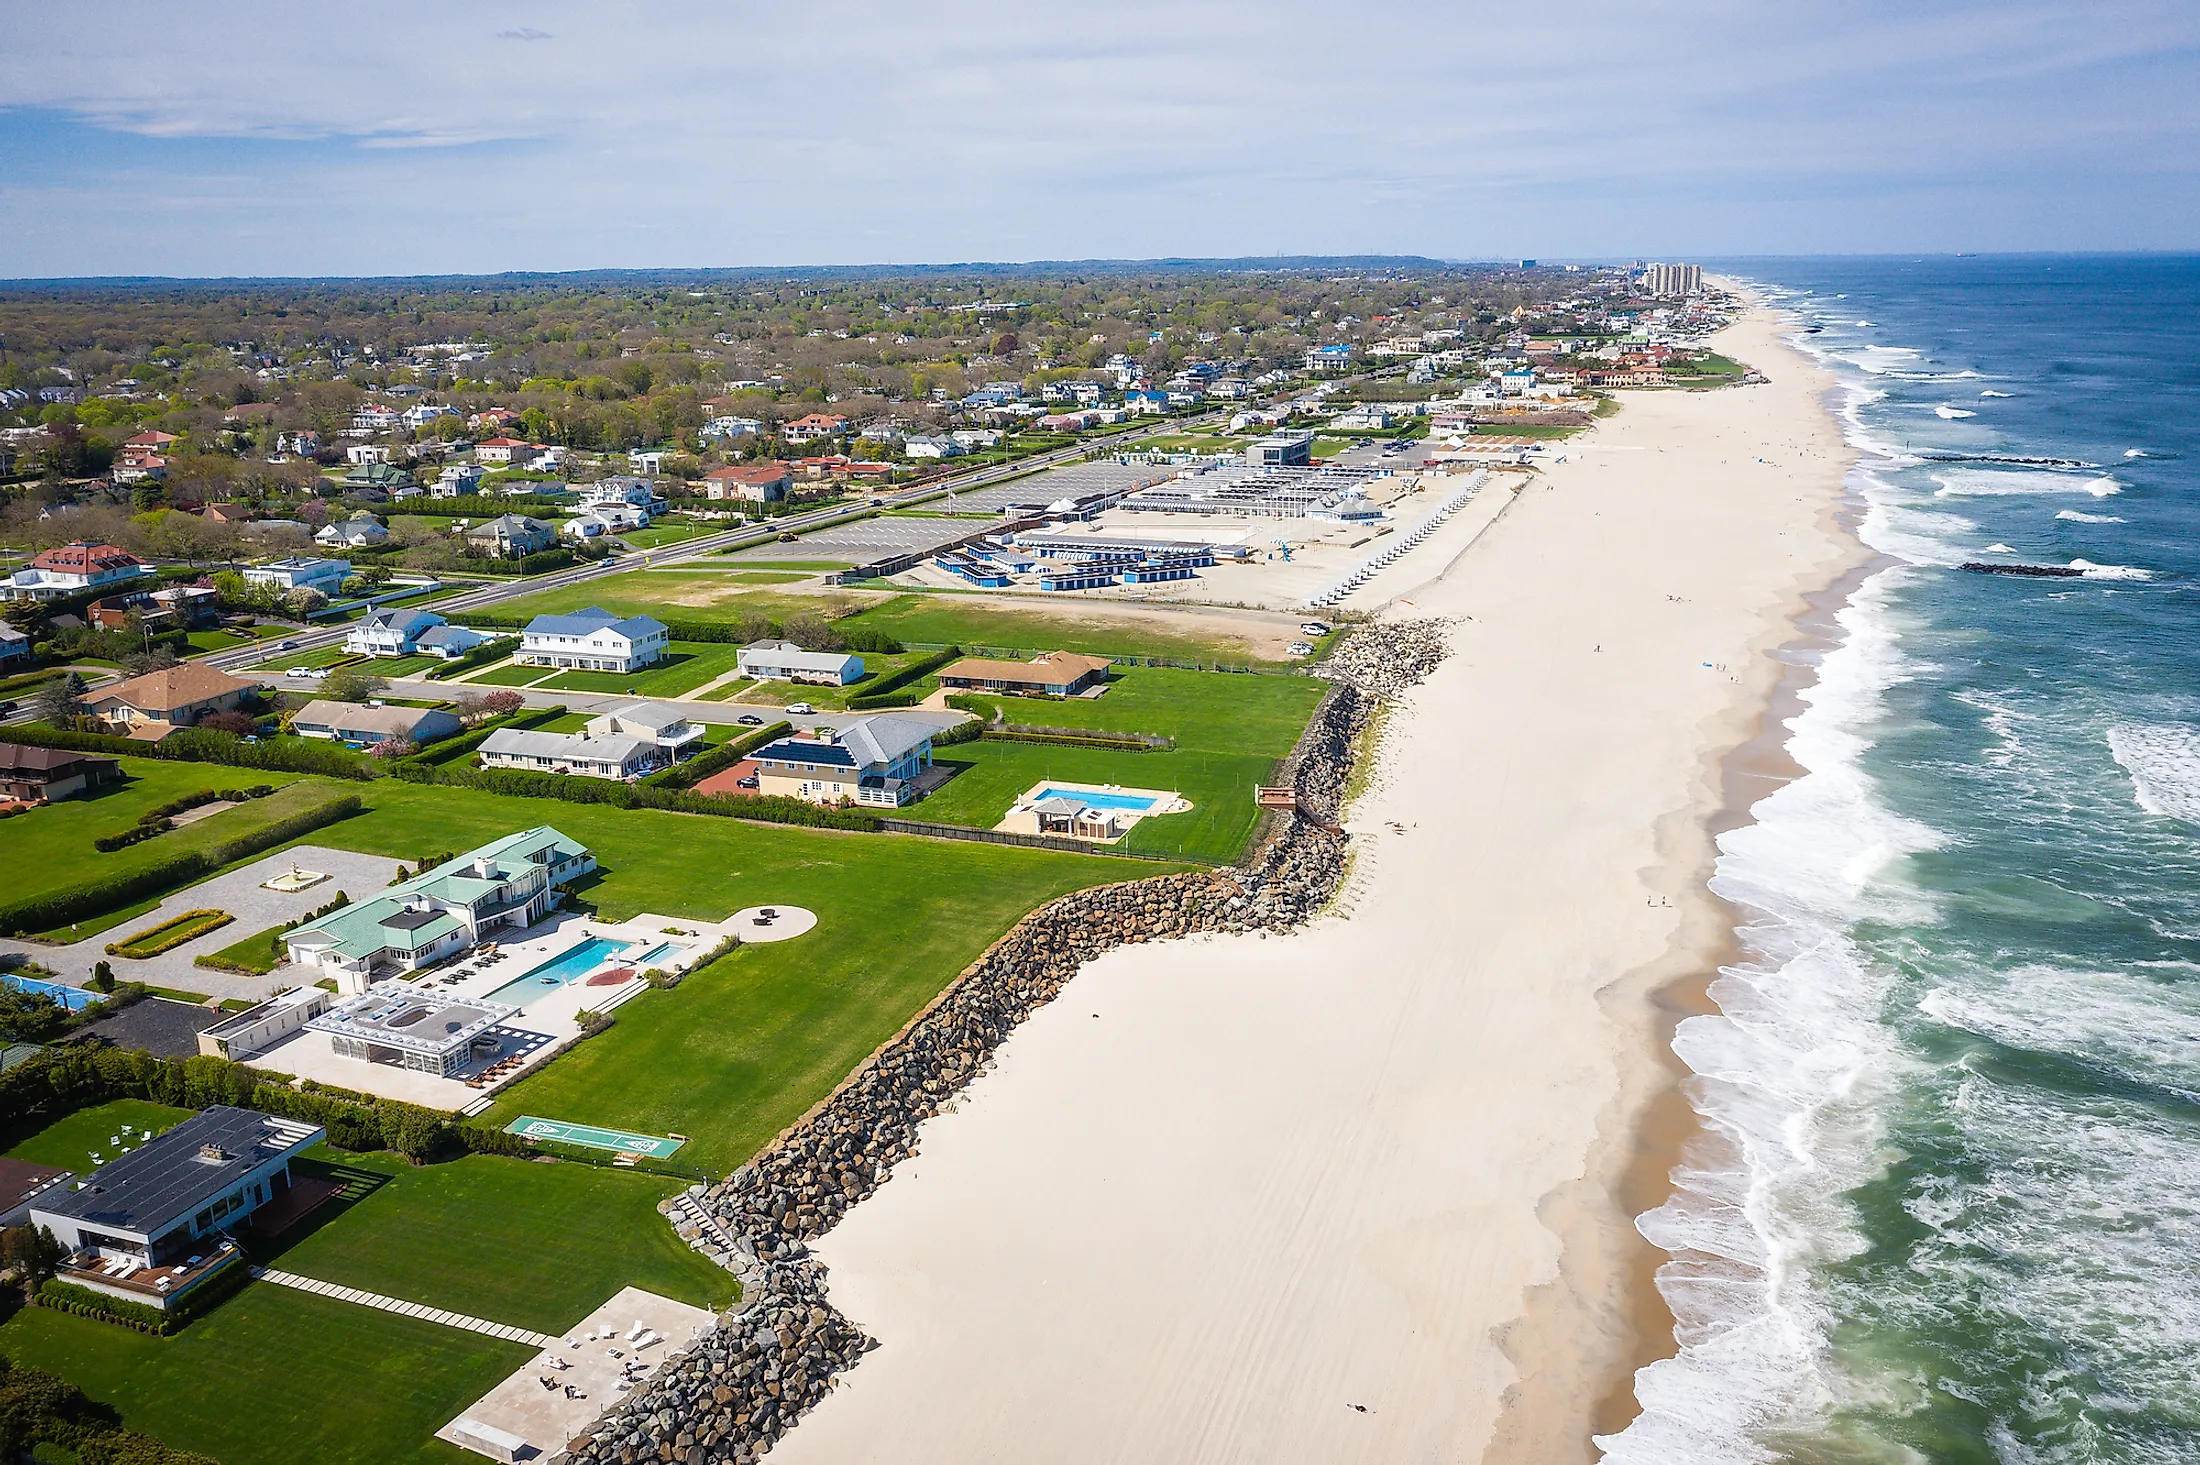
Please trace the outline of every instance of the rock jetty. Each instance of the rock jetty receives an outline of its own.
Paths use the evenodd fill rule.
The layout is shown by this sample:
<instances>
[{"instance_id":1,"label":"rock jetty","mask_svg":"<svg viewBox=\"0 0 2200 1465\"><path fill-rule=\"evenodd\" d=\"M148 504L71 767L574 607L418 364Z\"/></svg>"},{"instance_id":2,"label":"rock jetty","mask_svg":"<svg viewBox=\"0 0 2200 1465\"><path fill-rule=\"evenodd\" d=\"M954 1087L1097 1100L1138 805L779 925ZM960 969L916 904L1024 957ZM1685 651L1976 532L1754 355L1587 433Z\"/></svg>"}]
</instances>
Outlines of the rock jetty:
<instances>
[{"instance_id":1,"label":"rock jetty","mask_svg":"<svg viewBox=\"0 0 2200 1465\"><path fill-rule=\"evenodd\" d=\"M1298 809L1274 811L1249 857L1236 869L1166 875L1075 892L1026 916L818 1105L719 1186L695 1186L662 1207L682 1238L735 1274L744 1291L738 1309L552 1459L552 1465L631 1465L659 1460L691 1465L745 1465L760 1458L875 1342L829 1304L823 1268L808 1247L918 1150L918 1129L991 1064L993 1053L1018 1024L1055 996L1084 963L1114 947L1205 932L1285 931L1313 917L1331 900L1344 874L1347 836L1335 826L1356 747L1379 699L1400 694L1432 672L1445 653L1445 621L1421 620L1359 627L1324 669L1333 683L1277 777L1298 793Z\"/></svg>"}]
</instances>

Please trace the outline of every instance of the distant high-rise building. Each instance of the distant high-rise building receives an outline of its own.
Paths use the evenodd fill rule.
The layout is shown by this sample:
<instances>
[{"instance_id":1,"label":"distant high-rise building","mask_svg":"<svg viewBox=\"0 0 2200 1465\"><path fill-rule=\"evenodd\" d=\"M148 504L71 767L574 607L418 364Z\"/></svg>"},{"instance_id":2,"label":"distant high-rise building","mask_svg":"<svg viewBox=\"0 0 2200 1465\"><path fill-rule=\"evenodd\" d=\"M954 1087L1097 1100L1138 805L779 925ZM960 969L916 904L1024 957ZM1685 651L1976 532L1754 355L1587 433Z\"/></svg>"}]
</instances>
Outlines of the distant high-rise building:
<instances>
[{"instance_id":1,"label":"distant high-rise building","mask_svg":"<svg viewBox=\"0 0 2200 1465\"><path fill-rule=\"evenodd\" d=\"M1648 293L1655 296L1674 296L1698 293L1702 290L1702 271L1700 266L1687 264L1652 264L1647 267L1645 274L1645 287Z\"/></svg>"}]
</instances>

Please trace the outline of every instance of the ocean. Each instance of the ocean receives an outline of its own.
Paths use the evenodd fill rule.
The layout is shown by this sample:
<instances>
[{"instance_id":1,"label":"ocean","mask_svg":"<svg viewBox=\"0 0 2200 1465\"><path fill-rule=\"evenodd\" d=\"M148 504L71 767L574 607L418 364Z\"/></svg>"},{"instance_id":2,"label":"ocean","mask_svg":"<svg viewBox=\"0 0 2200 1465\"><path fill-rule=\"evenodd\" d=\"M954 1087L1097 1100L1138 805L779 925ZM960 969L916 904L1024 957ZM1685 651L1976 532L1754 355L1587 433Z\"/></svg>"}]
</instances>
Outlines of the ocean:
<instances>
[{"instance_id":1,"label":"ocean","mask_svg":"<svg viewBox=\"0 0 2200 1465\"><path fill-rule=\"evenodd\" d=\"M1721 837L1714 886L1743 916L1741 955L1712 985L1720 1014L1685 1020L1675 1039L1707 1137L1687 1154L1674 1200L1638 1223L1671 1257L1658 1280L1679 1321L1680 1353L1637 1374L1638 1420L1602 1443L1613 1462L1933 1462L1937 1465L2200 1461L2200 633L2200 258L2026 257L1729 261L1716 269L1754 284L1794 320L1794 342L1838 375L1865 540L1883 556L1848 600L1788 738L1802 775L1756 806L1752 823ZM1964 572L1964 561L2077 567L2079 577L2026 579Z\"/></svg>"}]
</instances>

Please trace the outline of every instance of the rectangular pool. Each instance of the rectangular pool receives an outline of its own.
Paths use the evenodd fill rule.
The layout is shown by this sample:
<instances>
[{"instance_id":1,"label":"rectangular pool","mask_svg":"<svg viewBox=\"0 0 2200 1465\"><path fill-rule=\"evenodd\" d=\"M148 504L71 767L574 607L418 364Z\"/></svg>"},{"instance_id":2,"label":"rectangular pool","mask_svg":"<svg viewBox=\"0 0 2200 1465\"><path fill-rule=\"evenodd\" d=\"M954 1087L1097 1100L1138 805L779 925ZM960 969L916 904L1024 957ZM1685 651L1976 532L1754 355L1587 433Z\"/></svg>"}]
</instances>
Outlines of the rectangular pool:
<instances>
[{"instance_id":1,"label":"rectangular pool","mask_svg":"<svg viewBox=\"0 0 2200 1465\"><path fill-rule=\"evenodd\" d=\"M489 1000L523 1007L545 993L581 980L631 949L631 943L601 937L590 937L572 949L534 968L488 994Z\"/></svg>"},{"instance_id":2,"label":"rectangular pool","mask_svg":"<svg viewBox=\"0 0 2200 1465\"><path fill-rule=\"evenodd\" d=\"M1165 800L1156 796L1113 793L1048 787L1039 792L1037 800L1063 798L1081 802L1090 808L1138 813L1146 813Z\"/></svg>"}]
</instances>

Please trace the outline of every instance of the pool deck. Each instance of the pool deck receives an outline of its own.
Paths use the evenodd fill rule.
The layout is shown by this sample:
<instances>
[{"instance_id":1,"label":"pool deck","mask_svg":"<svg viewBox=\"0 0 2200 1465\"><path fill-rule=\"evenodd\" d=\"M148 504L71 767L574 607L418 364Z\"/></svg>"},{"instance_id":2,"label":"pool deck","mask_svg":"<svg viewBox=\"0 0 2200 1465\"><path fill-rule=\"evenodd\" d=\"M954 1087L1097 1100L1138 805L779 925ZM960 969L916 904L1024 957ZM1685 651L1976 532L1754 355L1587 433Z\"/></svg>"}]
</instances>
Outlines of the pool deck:
<instances>
[{"instance_id":1,"label":"pool deck","mask_svg":"<svg viewBox=\"0 0 2200 1465\"><path fill-rule=\"evenodd\" d=\"M1034 806L1044 797L1065 796L1073 799L1090 796L1102 799L1138 798L1150 801L1144 809L1114 808L1104 802L1091 805L1117 817L1120 833L1112 838L1100 839L1084 834L1061 834L1098 847L1120 843L1142 819L1184 812L1193 805L1176 792L1117 785L1098 785L1046 779L1032 785L1012 803L1006 815L994 827L996 831L1031 834L1039 831L1031 826Z\"/></svg>"},{"instance_id":2,"label":"pool deck","mask_svg":"<svg viewBox=\"0 0 2200 1465\"><path fill-rule=\"evenodd\" d=\"M498 1090L533 1071L580 1038L577 1016L583 1011L606 1012L648 989L637 967L635 976L615 986L577 982L547 989L527 999L523 1011L490 1031L501 1040L498 1052L480 1057L453 1079L337 1055L328 1034L304 1030L244 1060L257 1067L444 1110L472 1113L487 1108ZM667 970L684 971L739 927L732 921L709 922L644 913L621 923L562 912L497 945L503 960L461 959L414 978L440 995L458 999L485 998L515 979L596 937L641 944L644 951L669 941L684 949L654 964ZM502 1061L517 1060L481 1088L466 1081Z\"/></svg>"}]
</instances>

